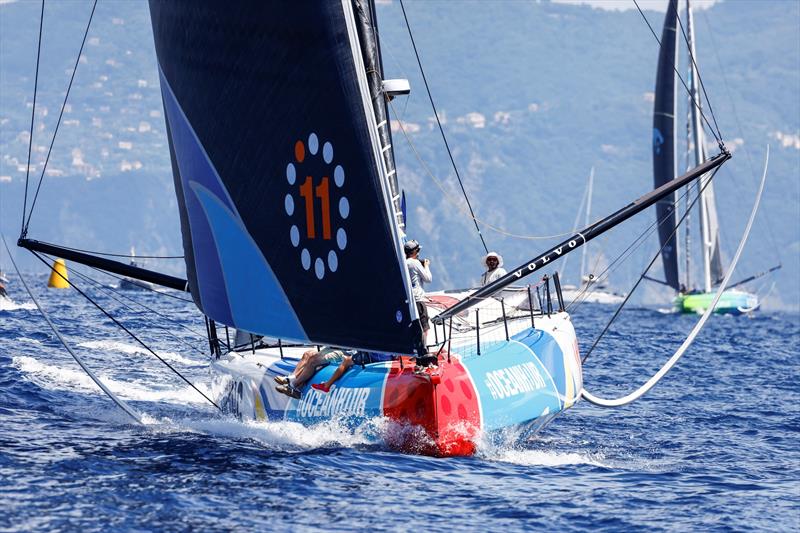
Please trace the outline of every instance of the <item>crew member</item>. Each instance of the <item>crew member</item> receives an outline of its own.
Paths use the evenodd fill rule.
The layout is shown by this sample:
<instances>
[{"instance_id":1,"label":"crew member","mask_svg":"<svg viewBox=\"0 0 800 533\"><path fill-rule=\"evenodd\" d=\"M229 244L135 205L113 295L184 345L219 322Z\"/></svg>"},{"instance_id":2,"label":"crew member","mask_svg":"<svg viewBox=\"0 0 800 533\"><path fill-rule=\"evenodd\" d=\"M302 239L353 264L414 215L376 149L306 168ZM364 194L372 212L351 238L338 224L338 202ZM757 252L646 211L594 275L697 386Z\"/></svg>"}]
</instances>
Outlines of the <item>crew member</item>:
<instances>
[{"instance_id":1,"label":"crew member","mask_svg":"<svg viewBox=\"0 0 800 533\"><path fill-rule=\"evenodd\" d=\"M406 264L411 279L412 291L415 300L422 329L422 347L426 346L427 334L430 327L427 309L424 303L427 299L424 288L424 284L432 282L432 274L430 268L430 261L426 259L419 260L419 254L421 250L420 244L415 240L409 240L404 245L404 250L406 257Z\"/></svg>"},{"instance_id":2,"label":"crew member","mask_svg":"<svg viewBox=\"0 0 800 533\"><path fill-rule=\"evenodd\" d=\"M489 252L483 259L483 263L487 270L483 274L481 280L481 285L484 286L499 279L507 274L506 270L502 268L503 262L502 256L495 252Z\"/></svg>"},{"instance_id":3,"label":"crew member","mask_svg":"<svg viewBox=\"0 0 800 533\"><path fill-rule=\"evenodd\" d=\"M301 389L313 376L319 368L331 363L340 363L347 355L351 355L357 352L326 347L321 350L309 350L305 352L292 373L286 376L275 376L274 380L277 384L276 391L296 399L301 398Z\"/></svg>"}]
</instances>

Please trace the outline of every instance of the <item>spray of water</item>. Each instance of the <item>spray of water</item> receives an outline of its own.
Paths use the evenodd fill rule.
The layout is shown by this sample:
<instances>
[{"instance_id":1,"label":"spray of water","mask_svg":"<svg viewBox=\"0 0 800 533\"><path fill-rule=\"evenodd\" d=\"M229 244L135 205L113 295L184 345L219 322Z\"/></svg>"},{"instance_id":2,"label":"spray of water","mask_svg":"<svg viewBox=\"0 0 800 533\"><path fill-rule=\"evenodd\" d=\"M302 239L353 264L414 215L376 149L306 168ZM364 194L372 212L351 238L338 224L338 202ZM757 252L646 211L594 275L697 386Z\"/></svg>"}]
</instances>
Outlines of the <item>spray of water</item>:
<instances>
[{"instance_id":1,"label":"spray of water","mask_svg":"<svg viewBox=\"0 0 800 533\"><path fill-rule=\"evenodd\" d=\"M0 311L30 310L36 309L35 305L31 302L17 303L9 298L0 297Z\"/></svg>"},{"instance_id":2,"label":"spray of water","mask_svg":"<svg viewBox=\"0 0 800 533\"><path fill-rule=\"evenodd\" d=\"M191 432L232 439L245 439L271 451L306 452L318 449L374 447L381 449L397 449L398 443L419 442L418 451L429 449L432 443L424 431L418 427L399 424L382 417L367 420L355 427L343 420L336 419L310 426L288 421L241 421L233 417L214 414L210 416L202 397L189 388L172 385L154 387L146 377L129 381L123 381L101 372L100 377L113 392L128 401L152 402L152 407L141 406L148 430L158 434ZM517 432L511 430L478 440L476 456L485 461L507 463L527 467L585 465L605 466L600 457L580 453L554 451L534 441L524 441ZM48 390L63 390L100 395L100 390L81 370L45 363L31 356L14 356L11 363L27 379ZM83 348L134 355L143 353L137 347L114 341L93 341L80 344ZM207 383L196 383L210 397L219 398L226 388L227 377L215 377ZM191 411L171 411L162 404L172 404L191 407ZM403 448L405 452L415 453L414 449ZM41 344L33 339L26 339L34 344ZM94 417L106 421L108 416ZM177 359L181 356L165 352Z\"/></svg>"},{"instance_id":3,"label":"spray of water","mask_svg":"<svg viewBox=\"0 0 800 533\"><path fill-rule=\"evenodd\" d=\"M28 356L14 356L11 364L31 381L43 388L50 390L69 390L77 392L101 394L100 388L82 371L53 364L44 363L35 358ZM146 385L146 381L139 379L128 381L122 381L114 378L103 372L97 374L110 390L124 399L132 401L163 402L181 404L207 404L204 399L191 389L187 387L176 388L171 386L160 388L154 388Z\"/></svg>"},{"instance_id":4,"label":"spray of water","mask_svg":"<svg viewBox=\"0 0 800 533\"><path fill-rule=\"evenodd\" d=\"M152 358L152 354L141 346L115 341L101 340L103 341L91 341L79 343L77 346L106 353L119 353L127 355L136 355L148 358ZM206 362L189 359L173 352L163 351L157 351L158 355L164 359L170 362L178 363L189 366L201 364Z\"/></svg>"}]
</instances>

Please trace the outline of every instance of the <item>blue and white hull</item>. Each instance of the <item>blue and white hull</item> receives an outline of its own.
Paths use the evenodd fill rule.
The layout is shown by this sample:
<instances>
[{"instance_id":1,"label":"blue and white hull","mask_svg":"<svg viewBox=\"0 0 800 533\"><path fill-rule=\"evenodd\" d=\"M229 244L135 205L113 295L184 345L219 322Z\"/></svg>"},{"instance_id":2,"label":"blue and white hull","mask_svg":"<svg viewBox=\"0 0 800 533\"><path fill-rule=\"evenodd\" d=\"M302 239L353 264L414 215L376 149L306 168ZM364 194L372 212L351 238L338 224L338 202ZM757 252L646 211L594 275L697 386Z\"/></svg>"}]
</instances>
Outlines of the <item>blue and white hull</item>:
<instances>
[{"instance_id":1,"label":"blue and white hull","mask_svg":"<svg viewBox=\"0 0 800 533\"><path fill-rule=\"evenodd\" d=\"M472 454L479 438L512 429L522 438L540 429L556 415L576 402L582 387L581 366L575 334L568 314L564 312L535 318L536 328L530 328L530 319L508 320L509 337L506 341L503 323L481 329L481 337L495 339L502 331L502 339L481 342L479 351L474 331L453 335L449 353L446 345L442 347L438 366L424 369L415 368L412 361L405 357L393 361L352 367L327 394L313 389L309 384L328 380L336 365L324 366L302 390L300 399L291 398L275 391L274 376L290 374L306 347L283 348L283 360L279 348L260 349L255 352L231 353L213 364L217 371L232 378L223 399L224 406L244 418L258 420L288 420L310 425L334 419L356 426L367 420L382 417L405 426L416 426L423 431L394 431L389 444L402 450L441 456Z\"/></svg>"}]
</instances>

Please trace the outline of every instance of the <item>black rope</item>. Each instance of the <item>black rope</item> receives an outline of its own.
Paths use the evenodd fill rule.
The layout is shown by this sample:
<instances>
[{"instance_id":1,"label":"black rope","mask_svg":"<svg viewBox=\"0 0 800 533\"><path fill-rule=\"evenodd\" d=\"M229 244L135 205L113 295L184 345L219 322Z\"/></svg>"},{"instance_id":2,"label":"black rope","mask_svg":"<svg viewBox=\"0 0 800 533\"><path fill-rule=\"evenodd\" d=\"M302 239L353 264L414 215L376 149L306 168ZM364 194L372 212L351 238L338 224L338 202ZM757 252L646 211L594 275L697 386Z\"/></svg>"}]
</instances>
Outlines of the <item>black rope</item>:
<instances>
[{"instance_id":1,"label":"black rope","mask_svg":"<svg viewBox=\"0 0 800 533\"><path fill-rule=\"evenodd\" d=\"M637 288L645 278L646 274L661 254L663 250L674 236L689 213L696 203L701 197L704 190L710 184L720 167L716 167L713 171L711 175L697 195L692 201L689 207L679 220L669 237L656 253L624 299L585 355L582 357L581 362L583 364L616 319Z\"/></svg>"},{"instance_id":2,"label":"black rope","mask_svg":"<svg viewBox=\"0 0 800 533\"><path fill-rule=\"evenodd\" d=\"M736 123L739 135L744 139L744 133L739 116L720 57L712 29L711 25L708 20L705 10L702 10L703 18L706 25L708 35L712 44L712 48L719 68L728 99L730 103ZM769 210L763 211L762 212L767 221L768 236L769 236L772 248L776 253L779 263L782 263L781 254L780 252L781 248L777 243L769 216ZM746 157L751 176L757 181L757 174L754 167L749 149L745 146L742 147ZM729 168L729 173L735 179L735 175Z\"/></svg>"},{"instance_id":3,"label":"black rope","mask_svg":"<svg viewBox=\"0 0 800 533\"><path fill-rule=\"evenodd\" d=\"M652 223L646 228L599 274L593 277L595 284L604 280L605 275L616 269L616 265L623 262L635 252L657 228L662 223L673 213L669 213L663 218ZM594 291L588 283L586 287L567 307L569 312L583 304L590 294Z\"/></svg>"},{"instance_id":4,"label":"black rope","mask_svg":"<svg viewBox=\"0 0 800 533\"><path fill-rule=\"evenodd\" d=\"M128 310L140 316L145 316L144 312L134 308L120 299L118 294L115 294L114 290L104 286L99 282L81 273L74 269L71 271L84 280L92 283L109 297ZM171 329L157 324L152 324L152 326L163 331L179 343L192 350L202 353L204 351L196 346L189 343L173 333ZM147 310L179 326L183 326L168 317L152 309L140 304ZM197 333L192 331L193 335Z\"/></svg>"},{"instance_id":5,"label":"black rope","mask_svg":"<svg viewBox=\"0 0 800 533\"><path fill-rule=\"evenodd\" d=\"M23 227L23 234L27 234L29 224L40 190L51 153L63 115L78 66L80 59L86 40L97 4L97 0L95 0L90 15L79 51L77 55L75 63L64 99L47 154L41 173L34 197L32 201L31 208Z\"/></svg>"},{"instance_id":6,"label":"black rope","mask_svg":"<svg viewBox=\"0 0 800 533\"><path fill-rule=\"evenodd\" d=\"M29 139L28 156L26 170L25 186L20 236L24 238L26 230L25 216L27 207L27 197L29 181L31 155L33 142L33 131L35 115L36 101L38 90L38 78L40 62L44 8L44 0L42 0L40 19L39 36L38 41L34 89Z\"/></svg>"},{"instance_id":7,"label":"black rope","mask_svg":"<svg viewBox=\"0 0 800 533\"><path fill-rule=\"evenodd\" d=\"M68 250L102 256L128 258L132 258L130 254L114 253L83 249L59 245L58 246L67 250ZM133 258L150 259L182 259L186 256L181 255L179 256L159 256L141 255L137 255Z\"/></svg>"},{"instance_id":8,"label":"black rope","mask_svg":"<svg viewBox=\"0 0 800 533\"><path fill-rule=\"evenodd\" d=\"M424 83L431 105L433 109L435 118L453 168L471 215L472 219L485 252L488 253L489 251L478 223L461 178L440 120L438 112L434 103L427 79L421 61L404 7L403 0L400 0L400 4L414 52L417 60Z\"/></svg>"},{"instance_id":9,"label":"black rope","mask_svg":"<svg viewBox=\"0 0 800 533\"><path fill-rule=\"evenodd\" d=\"M30 251L36 257L52 271L56 273L66 282L99 310L108 318L166 366L179 377L219 410L222 411L221 407L211 399L176 369L160 356L120 322L66 277L56 270L35 251Z\"/></svg>"},{"instance_id":10,"label":"black rope","mask_svg":"<svg viewBox=\"0 0 800 533\"><path fill-rule=\"evenodd\" d=\"M719 138L723 137L716 119L711 102L706 90L705 85L702 80L699 67L695 59L690 41L681 21L680 17L677 12L677 4L675 5L675 11L680 29L687 47L689 57L698 78L698 83L701 88L707 104Z\"/></svg>"},{"instance_id":11,"label":"black rope","mask_svg":"<svg viewBox=\"0 0 800 533\"><path fill-rule=\"evenodd\" d=\"M702 108L692 95L690 90L680 73L676 65L673 62L673 69L677 75L687 93L692 101L692 105L696 107L702 119L704 120L711 130L712 134L720 145L721 148L725 145L721 137L717 136L717 134L703 112ZM637 1L638 0L633 0L633 1L642 17L659 45L661 47L661 42L649 21L641 9Z\"/></svg>"},{"instance_id":12,"label":"black rope","mask_svg":"<svg viewBox=\"0 0 800 533\"><path fill-rule=\"evenodd\" d=\"M121 300L123 298L168 321L202 339L205 339L205 335L195 331L188 327L176 321L172 318L130 297L118 292L74 268L70 270L86 281L90 282L96 286L114 300L127 309L133 312L141 314L141 311L135 309ZM156 325L154 326L165 331L177 341L194 350L203 351L185 341L173 333L170 329L163 326ZM51 260L54 258L43 254Z\"/></svg>"},{"instance_id":13,"label":"black rope","mask_svg":"<svg viewBox=\"0 0 800 533\"><path fill-rule=\"evenodd\" d=\"M675 213L671 212L665 215L661 219L657 219L645 228L610 264L594 278L596 283L602 280L615 269L615 265L624 261L633 254L634 251L639 248L652 233L671 216ZM580 306L595 289L589 290L590 285L586 285L588 286L567 306L569 311ZM676 212L680 201L689 194L688 186L681 195L672 202L673 208Z\"/></svg>"}]
</instances>

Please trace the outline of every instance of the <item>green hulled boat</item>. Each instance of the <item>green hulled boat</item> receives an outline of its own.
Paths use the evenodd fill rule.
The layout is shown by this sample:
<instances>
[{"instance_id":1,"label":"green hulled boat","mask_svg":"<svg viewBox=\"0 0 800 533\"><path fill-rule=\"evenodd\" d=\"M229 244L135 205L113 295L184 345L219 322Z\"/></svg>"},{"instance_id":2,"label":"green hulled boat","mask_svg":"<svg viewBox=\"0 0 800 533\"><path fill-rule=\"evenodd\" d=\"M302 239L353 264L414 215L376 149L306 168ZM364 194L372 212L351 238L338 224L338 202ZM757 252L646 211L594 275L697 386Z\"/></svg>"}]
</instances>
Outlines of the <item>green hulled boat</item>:
<instances>
[{"instance_id":1,"label":"green hulled boat","mask_svg":"<svg viewBox=\"0 0 800 533\"><path fill-rule=\"evenodd\" d=\"M658 228L665 279L662 283L671 287L678 293L673 303L677 312L702 313L711 305L718 285L725 273L720 246L720 230L711 174L706 174L695 183L688 186L686 210L693 205L693 198L697 198L700 233L699 245L702 262L702 275L700 280L691 280L692 262L689 213L685 213L683 252L683 277L680 273L678 231L678 202L674 194L656 205ZM654 185L658 187L674 179L677 174L677 116L688 116L678 112L675 66L678 59L679 26L677 0L670 0L663 28L656 81L653 129L653 145ZM690 91L686 149L689 153L688 162L696 165L707 159L705 135L702 123L702 106L697 83L697 57L694 44L694 29L691 6L687 0L686 22L689 63L688 83ZM737 314L753 311L760 306L756 295L739 290L725 290L715 308L715 312Z\"/></svg>"},{"instance_id":2,"label":"green hulled boat","mask_svg":"<svg viewBox=\"0 0 800 533\"><path fill-rule=\"evenodd\" d=\"M758 298L754 295L743 291L733 289L724 291L715 308L715 313L736 315L755 311L759 306ZM684 313L691 313L702 314L709 308L715 296L715 292L697 292L687 294L679 293L674 301L674 306L676 311Z\"/></svg>"}]
</instances>

